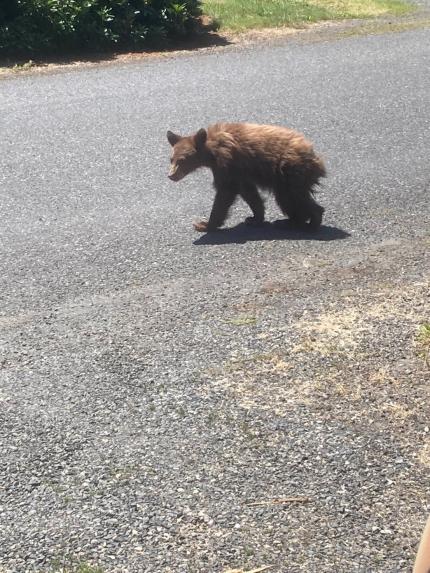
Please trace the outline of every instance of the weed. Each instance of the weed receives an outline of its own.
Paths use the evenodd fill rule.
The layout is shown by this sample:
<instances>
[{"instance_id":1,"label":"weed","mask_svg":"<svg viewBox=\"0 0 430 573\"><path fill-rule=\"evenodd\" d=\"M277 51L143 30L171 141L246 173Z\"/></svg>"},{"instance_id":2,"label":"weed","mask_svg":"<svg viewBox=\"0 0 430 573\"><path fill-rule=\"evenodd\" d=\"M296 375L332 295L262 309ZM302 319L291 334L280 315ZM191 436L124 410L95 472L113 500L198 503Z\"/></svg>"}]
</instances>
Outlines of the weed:
<instances>
[{"instance_id":1,"label":"weed","mask_svg":"<svg viewBox=\"0 0 430 573\"><path fill-rule=\"evenodd\" d=\"M217 419L217 415L214 411L210 411L206 419L207 424L212 427L215 426Z\"/></svg>"},{"instance_id":2,"label":"weed","mask_svg":"<svg viewBox=\"0 0 430 573\"><path fill-rule=\"evenodd\" d=\"M86 564L80 564L76 570L76 573L103 573L103 571L100 567L96 567Z\"/></svg>"},{"instance_id":3,"label":"weed","mask_svg":"<svg viewBox=\"0 0 430 573\"><path fill-rule=\"evenodd\" d=\"M417 337L417 341L419 349L419 355L424 358L424 360L427 366L430 367L430 322L425 322L420 326L419 331Z\"/></svg>"},{"instance_id":4,"label":"weed","mask_svg":"<svg viewBox=\"0 0 430 573\"><path fill-rule=\"evenodd\" d=\"M176 409L177 413L180 418L185 418L187 414L187 412L183 406L178 406Z\"/></svg>"},{"instance_id":5,"label":"weed","mask_svg":"<svg viewBox=\"0 0 430 573\"><path fill-rule=\"evenodd\" d=\"M229 319L226 322L233 325L238 326L255 325L257 320L255 316L243 316L235 318Z\"/></svg>"},{"instance_id":6,"label":"weed","mask_svg":"<svg viewBox=\"0 0 430 573\"><path fill-rule=\"evenodd\" d=\"M34 61L30 59L30 60L21 64L15 64L12 69L12 70L16 72L27 71L34 67L35 65Z\"/></svg>"}]
</instances>

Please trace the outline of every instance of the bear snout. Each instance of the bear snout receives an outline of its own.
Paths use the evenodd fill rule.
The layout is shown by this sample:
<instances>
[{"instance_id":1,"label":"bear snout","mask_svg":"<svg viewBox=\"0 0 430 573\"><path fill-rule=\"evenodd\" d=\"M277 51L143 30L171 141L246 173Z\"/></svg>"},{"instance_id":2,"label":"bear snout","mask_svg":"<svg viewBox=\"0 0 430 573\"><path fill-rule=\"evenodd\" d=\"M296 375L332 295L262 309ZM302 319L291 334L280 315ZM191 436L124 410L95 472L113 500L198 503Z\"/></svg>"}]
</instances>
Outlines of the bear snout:
<instances>
[{"instance_id":1,"label":"bear snout","mask_svg":"<svg viewBox=\"0 0 430 573\"><path fill-rule=\"evenodd\" d=\"M181 172L181 171L178 167L178 165L172 165L170 169L168 174L168 178L173 181L178 181L183 178L185 174Z\"/></svg>"}]
</instances>

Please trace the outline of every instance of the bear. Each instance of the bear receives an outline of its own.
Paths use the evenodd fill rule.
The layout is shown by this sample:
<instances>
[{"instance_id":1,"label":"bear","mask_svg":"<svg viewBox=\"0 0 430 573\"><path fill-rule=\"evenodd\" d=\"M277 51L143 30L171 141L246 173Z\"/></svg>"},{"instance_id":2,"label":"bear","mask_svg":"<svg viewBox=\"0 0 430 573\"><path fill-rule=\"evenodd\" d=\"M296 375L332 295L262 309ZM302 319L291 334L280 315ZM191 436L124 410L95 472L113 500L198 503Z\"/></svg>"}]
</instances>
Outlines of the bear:
<instances>
[{"instance_id":1,"label":"bear","mask_svg":"<svg viewBox=\"0 0 430 573\"><path fill-rule=\"evenodd\" d=\"M265 218L265 208L259 190L272 192L283 214L287 216L291 222L315 230L321 225L324 208L314 200L314 188L327 173L323 161L314 151L312 144L300 133L292 129L277 126L246 123L218 123L199 130L193 135L183 137L170 131L167 132L167 139L173 149L168 177L175 182L199 168L206 167L212 170L216 193L209 220L194 223L194 228L200 232L215 231L223 225L230 209L237 196L241 196L249 206L253 215L245 220L246 224L258 226L263 225Z\"/></svg>"}]
</instances>

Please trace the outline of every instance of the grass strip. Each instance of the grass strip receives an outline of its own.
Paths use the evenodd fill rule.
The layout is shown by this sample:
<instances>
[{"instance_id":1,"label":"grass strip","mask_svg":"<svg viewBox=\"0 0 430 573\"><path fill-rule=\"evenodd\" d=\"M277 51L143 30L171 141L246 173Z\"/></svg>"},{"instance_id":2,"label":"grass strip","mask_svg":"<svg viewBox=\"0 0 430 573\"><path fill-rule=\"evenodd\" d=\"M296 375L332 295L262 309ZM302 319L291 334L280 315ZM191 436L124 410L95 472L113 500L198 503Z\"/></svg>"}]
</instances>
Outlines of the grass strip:
<instances>
[{"instance_id":1,"label":"grass strip","mask_svg":"<svg viewBox=\"0 0 430 573\"><path fill-rule=\"evenodd\" d=\"M414 7L400 0L314 0L310 1L304 0L203 0L203 10L211 18L218 23L221 29L233 31L243 31L247 29L288 26L298 26L316 21L361 18L368 18L386 15L400 16L412 11Z\"/></svg>"}]
</instances>

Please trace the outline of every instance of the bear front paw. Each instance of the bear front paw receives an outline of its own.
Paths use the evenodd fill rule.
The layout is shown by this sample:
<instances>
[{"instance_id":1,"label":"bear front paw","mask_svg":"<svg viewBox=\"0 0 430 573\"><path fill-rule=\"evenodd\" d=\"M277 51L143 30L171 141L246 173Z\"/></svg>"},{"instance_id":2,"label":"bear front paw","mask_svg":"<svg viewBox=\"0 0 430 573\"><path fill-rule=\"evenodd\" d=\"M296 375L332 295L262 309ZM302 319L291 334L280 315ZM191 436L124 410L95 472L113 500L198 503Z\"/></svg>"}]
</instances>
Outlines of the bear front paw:
<instances>
[{"instance_id":1,"label":"bear front paw","mask_svg":"<svg viewBox=\"0 0 430 573\"><path fill-rule=\"evenodd\" d=\"M208 222L204 221L199 221L201 222L197 222L193 223L193 226L196 231L201 232L206 232L208 229Z\"/></svg>"}]
</instances>

